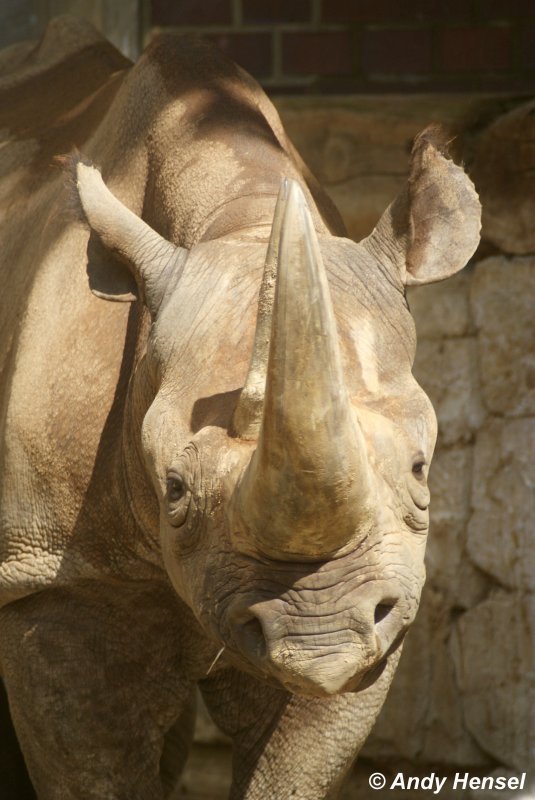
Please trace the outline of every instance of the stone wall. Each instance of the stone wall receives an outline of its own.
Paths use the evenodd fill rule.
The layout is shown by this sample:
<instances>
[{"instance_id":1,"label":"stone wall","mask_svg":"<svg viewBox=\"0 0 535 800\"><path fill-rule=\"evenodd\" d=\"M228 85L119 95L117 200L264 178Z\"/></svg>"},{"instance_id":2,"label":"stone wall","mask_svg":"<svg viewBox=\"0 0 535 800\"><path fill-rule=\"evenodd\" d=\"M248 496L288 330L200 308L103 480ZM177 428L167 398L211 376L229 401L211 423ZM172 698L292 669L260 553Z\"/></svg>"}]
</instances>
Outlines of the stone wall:
<instances>
[{"instance_id":1,"label":"stone wall","mask_svg":"<svg viewBox=\"0 0 535 800\"><path fill-rule=\"evenodd\" d=\"M364 752L377 759L401 756L410 760L461 766L500 763L519 770L527 765L535 741L533 679L535 636L535 574L533 528L535 517L535 418L533 414L533 386L528 383L535 339L535 258L498 255L484 259L447 284L417 289L408 293L420 334L415 374L432 399L439 418L440 436L431 472L432 523L427 555L428 578L421 607L385 709Z\"/></svg>"},{"instance_id":2,"label":"stone wall","mask_svg":"<svg viewBox=\"0 0 535 800\"><path fill-rule=\"evenodd\" d=\"M419 331L415 375L432 400L439 420L439 438L430 476L432 494L431 529L427 553L427 581L416 622L408 636L400 665L387 701L344 794L345 800L370 797L365 775L377 769L386 772L404 764L407 775L434 768L441 776L460 768L486 776L498 769L518 773L533 765L535 734L535 214L530 214L535 196L535 117L522 100L493 96L435 96L431 97L281 98L277 104L287 130L300 151L340 208L352 237L359 239L366 235L405 181L411 142L417 132L436 119L448 124L457 135L453 148L465 162L478 187L485 210L481 247L469 267L445 283L410 289L407 296ZM230 773L225 744L202 716L197 749L183 779L184 797L224 797ZM450 797L490 797L489 793L456 793Z\"/></svg>"}]
</instances>

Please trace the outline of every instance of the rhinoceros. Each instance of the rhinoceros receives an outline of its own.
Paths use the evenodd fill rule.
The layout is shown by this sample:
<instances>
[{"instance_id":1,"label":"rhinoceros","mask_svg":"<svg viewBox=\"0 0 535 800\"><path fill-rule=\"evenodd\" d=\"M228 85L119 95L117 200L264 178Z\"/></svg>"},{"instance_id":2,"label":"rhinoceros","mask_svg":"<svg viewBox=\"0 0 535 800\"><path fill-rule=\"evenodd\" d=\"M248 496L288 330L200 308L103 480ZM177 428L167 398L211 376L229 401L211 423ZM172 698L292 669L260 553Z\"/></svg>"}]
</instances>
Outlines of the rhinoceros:
<instances>
[{"instance_id":1,"label":"rhinoceros","mask_svg":"<svg viewBox=\"0 0 535 800\"><path fill-rule=\"evenodd\" d=\"M197 685L215 722L234 742L232 798L313 800L334 797L385 700L423 585L429 497L426 480L437 427L430 402L411 374L416 336L404 287L444 279L463 267L478 245L480 206L470 179L445 154L433 129L415 139L408 182L364 242L349 241L338 214L288 141L274 107L251 77L199 39L157 36L134 67L85 24L59 19L37 45L18 45L2 57L2 259L1 412L0 665L17 734L36 793L43 799L164 798L176 784L191 738ZM52 156L68 154L59 169Z\"/></svg>"}]
</instances>

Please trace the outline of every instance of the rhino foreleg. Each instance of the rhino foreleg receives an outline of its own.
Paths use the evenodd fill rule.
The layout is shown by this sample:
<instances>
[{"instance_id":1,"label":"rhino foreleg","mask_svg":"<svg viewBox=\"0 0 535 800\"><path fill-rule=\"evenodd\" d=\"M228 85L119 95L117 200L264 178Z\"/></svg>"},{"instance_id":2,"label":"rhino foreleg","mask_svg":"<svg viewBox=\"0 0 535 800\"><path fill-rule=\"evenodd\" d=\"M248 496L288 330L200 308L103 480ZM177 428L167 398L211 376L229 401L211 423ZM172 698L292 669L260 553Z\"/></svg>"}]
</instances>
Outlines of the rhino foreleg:
<instances>
[{"instance_id":1,"label":"rhino foreleg","mask_svg":"<svg viewBox=\"0 0 535 800\"><path fill-rule=\"evenodd\" d=\"M234 670L223 670L210 681L203 681L201 687L207 705L214 720L233 740L233 781L230 800L316 800L330 800L337 797L344 780L382 705L397 662L395 656L375 684L362 691L323 698L301 697L278 690Z\"/></svg>"},{"instance_id":2,"label":"rhino foreleg","mask_svg":"<svg viewBox=\"0 0 535 800\"><path fill-rule=\"evenodd\" d=\"M54 589L15 602L0 611L0 640L2 644L2 667L16 730L39 800L162 800L172 778L169 773L162 782L160 770L165 737L181 716L191 716L190 700L192 685L183 677L179 642L176 637L176 607L156 591L98 585L74 591ZM175 743L174 752L177 765L184 762L188 744L186 731Z\"/></svg>"}]
</instances>

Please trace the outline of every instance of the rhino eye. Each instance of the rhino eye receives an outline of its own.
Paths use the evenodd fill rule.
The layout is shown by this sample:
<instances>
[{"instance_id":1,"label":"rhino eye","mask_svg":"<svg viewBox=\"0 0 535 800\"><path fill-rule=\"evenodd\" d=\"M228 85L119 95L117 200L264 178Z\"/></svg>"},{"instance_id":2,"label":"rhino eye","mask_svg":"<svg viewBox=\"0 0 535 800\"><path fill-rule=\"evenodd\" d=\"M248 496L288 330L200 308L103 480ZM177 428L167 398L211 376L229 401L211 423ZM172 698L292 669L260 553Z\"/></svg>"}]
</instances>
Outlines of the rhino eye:
<instances>
[{"instance_id":1,"label":"rhino eye","mask_svg":"<svg viewBox=\"0 0 535 800\"><path fill-rule=\"evenodd\" d=\"M183 481L180 477L176 476L171 476L167 478L167 498L170 503L175 503L179 501L184 495L186 490L185 485Z\"/></svg>"},{"instance_id":2,"label":"rhino eye","mask_svg":"<svg viewBox=\"0 0 535 800\"><path fill-rule=\"evenodd\" d=\"M426 462L422 459L418 459L413 463L412 470L413 475L419 480L423 480L425 476L425 471Z\"/></svg>"}]
</instances>

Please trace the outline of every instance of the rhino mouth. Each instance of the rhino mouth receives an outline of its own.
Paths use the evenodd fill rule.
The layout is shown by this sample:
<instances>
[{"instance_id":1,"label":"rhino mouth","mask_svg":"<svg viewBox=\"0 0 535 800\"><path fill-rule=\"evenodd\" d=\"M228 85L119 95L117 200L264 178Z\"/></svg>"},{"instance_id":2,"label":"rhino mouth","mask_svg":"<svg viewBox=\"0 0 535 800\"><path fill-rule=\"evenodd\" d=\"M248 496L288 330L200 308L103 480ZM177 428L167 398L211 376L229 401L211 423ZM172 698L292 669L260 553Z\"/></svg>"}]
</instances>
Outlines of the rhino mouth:
<instances>
[{"instance_id":1,"label":"rhino mouth","mask_svg":"<svg viewBox=\"0 0 535 800\"><path fill-rule=\"evenodd\" d=\"M258 633L252 632L258 623L250 622L245 637L257 646L254 653L249 644L244 647L236 642L230 655L233 662L240 668L275 687L303 696L316 697L325 697L343 693L354 693L366 690L380 679L390 659L402 645L406 631L402 632L384 655L380 655L374 663L365 665L360 664L342 651L323 653L318 648L308 659L289 659L281 665L273 664L265 646L258 643L259 638Z\"/></svg>"},{"instance_id":2,"label":"rhino mouth","mask_svg":"<svg viewBox=\"0 0 535 800\"><path fill-rule=\"evenodd\" d=\"M372 685L382 674L390 657L401 645L408 626L403 624L397 602L383 602L378 604L370 625L367 621L367 615L361 611L315 614L284 612L281 599L271 600L250 605L240 602L230 609L228 615L229 649L241 668L270 683L293 693L310 696L328 696L341 693L360 691Z\"/></svg>"}]
</instances>

